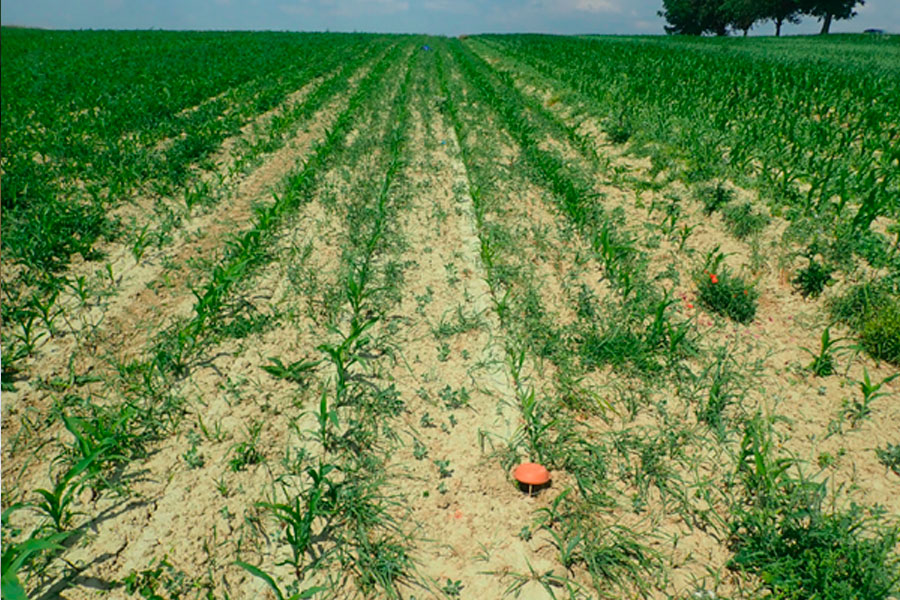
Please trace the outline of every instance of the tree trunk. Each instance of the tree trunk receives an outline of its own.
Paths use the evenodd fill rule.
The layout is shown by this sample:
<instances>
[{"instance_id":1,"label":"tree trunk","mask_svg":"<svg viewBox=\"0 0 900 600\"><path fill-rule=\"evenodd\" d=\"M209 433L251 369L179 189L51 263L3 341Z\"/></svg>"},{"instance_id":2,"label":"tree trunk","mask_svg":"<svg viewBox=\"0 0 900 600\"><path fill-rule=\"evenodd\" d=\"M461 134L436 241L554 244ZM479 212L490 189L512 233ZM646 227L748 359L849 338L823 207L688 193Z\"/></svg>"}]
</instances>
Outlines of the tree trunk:
<instances>
[{"instance_id":1,"label":"tree trunk","mask_svg":"<svg viewBox=\"0 0 900 600\"><path fill-rule=\"evenodd\" d=\"M833 16L831 13L826 13L820 35L824 35L828 34L830 30L830 26L832 22Z\"/></svg>"},{"instance_id":2,"label":"tree trunk","mask_svg":"<svg viewBox=\"0 0 900 600\"><path fill-rule=\"evenodd\" d=\"M781 29L783 20L781 19L777 19L775 20L776 28L776 37L780 37Z\"/></svg>"},{"instance_id":3,"label":"tree trunk","mask_svg":"<svg viewBox=\"0 0 900 600\"><path fill-rule=\"evenodd\" d=\"M743 37L747 37L748 36L749 28L743 30Z\"/></svg>"}]
</instances>

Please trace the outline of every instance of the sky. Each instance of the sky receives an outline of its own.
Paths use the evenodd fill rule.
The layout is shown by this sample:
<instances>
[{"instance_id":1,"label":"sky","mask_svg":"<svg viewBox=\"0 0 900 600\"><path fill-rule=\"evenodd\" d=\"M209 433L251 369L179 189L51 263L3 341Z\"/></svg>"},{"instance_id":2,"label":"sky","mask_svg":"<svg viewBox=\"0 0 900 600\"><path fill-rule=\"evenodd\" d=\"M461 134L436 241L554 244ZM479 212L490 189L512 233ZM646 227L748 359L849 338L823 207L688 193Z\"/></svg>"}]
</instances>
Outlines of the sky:
<instances>
[{"instance_id":1,"label":"sky","mask_svg":"<svg viewBox=\"0 0 900 600\"><path fill-rule=\"evenodd\" d=\"M3 0L0 9L1 24L59 29L287 30L294 31L357 31L457 35L465 33L506 32L534 32L564 34L596 33L601 34L662 34L664 21L656 15L663 0L496 0L479 2L474 0ZM858 7L858 16L848 21L836 21L831 28L835 32L858 32L868 28L879 28L900 34L900 0L867 0L866 5ZM782 32L787 35L817 33L820 26L816 19L806 18L799 26L787 25ZM774 24L757 24L751 35L773 35Z\"/></svg>"}]
</instances>

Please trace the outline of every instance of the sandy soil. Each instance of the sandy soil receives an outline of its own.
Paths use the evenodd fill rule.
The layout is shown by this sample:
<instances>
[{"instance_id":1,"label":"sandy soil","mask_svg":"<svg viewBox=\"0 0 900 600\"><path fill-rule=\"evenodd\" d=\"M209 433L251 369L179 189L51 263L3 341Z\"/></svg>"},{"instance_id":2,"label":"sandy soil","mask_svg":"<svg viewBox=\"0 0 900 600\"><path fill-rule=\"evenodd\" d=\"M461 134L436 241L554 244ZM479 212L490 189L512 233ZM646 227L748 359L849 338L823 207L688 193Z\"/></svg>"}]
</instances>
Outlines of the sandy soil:
<instances>
[{"instance_id":1,"label":"sandy soil","mask_svg":"<svg viewBox=\"0 0 900 600\"><path fill-rule=\"evenodd\" d=\"M733 456L697 418L687 393L610 368L582 369L577 382L562 382L555 364L529 352L516 387L509 358L524 324L502 322L481 252L486 229L508 236L497 263L517 274L509 294L518 303L532 290L546 322L562 329L577 322L578 293L588 289L601 304L615 295L600 260L559 210L552 193L526 175L521 149L452 69L448 76L461 90L460 109L472 130L460 140L436 90L429 54L410 62L411 49L385 74L380 110L361 111L338 156L320 177L315 195L282 225L271 248L271 260L235 293L273 324L241 337L220 339L171 391L186 401L174 433L123 469L130 494L79 492L74 521L86 524L56 561L28 583L41 599L129 598L120 581L165 559L172 565L167 577L193 582L188 597L276 598L264 583L233 564L238 558L262 565L284 586L293 579L282 529L258 502L285 501L300 478L290 470L317 447L311 437L319 396L333 384L331 371L317 366L301 386L270 376L263 366L322 357L317 345L338 340L332 325L346 322L342 285L353 224L348 207L378 192L386 158L387 109L409 64L418 70L412 87L406 159L389 192L402 209L391 226L398 240L375 266L402 265L400 293L372 334L395 350L372 361L371 377L396 387L405 409L387 423L398 436L384 460L392 506L415 567L398 587L401 598L452 598L453 583L461 583L460 598L552 598L537 576L550 575L591 591L592 581L582 568L562 566L550 530L534 523L564 493L580 499L574 475L559 469L551 487L534 496L522 493L511 479L509 465L526 457L516 441L524 422L519 404L524 387L558 406L558 417L584 440L600 445L632 436L643 442L685 433L662 460L689 499L682 505L658 487L640 487L629 474L640 457L610 450L609 476L615 497L596 522L631 528L662 559L645 596L680 599L708 586L735 598L750 584L726 569L731 553L709 514L726 515ZM804 299L792 288L794 250L781 241L787 224L775 217L762 233L742 242L728 233L719 215L707 216L691 191L606 138L600 118L576 97L485 44L472 45L495 69L513 72L517 88L585 139L589 151L550 133L541 145L590 175L594 193L648 258L648 276L667 284L677 320L689 320L699 352L685 367L700 374L718 347L728 347L746 386L725 417L737 420L758 410L778 415L779 451L795 457L841 492L839 502L881 506L890 514L900 514L900 479L877 462L874 448L898 441L900 379L886 384L870 415L855 426L840 418L845 400L857 397L863 372L880 382L897 370L849 350L838 357L838 374L820 379L805 370L825 325L826 300L852 281L840 281L820 299ZM244 140L252 141L266 120L305 98L322 81L313 81L223 145L216 157L219 203L185 217L171 244L136 259L125 243L105 248L108 266L73 264L72 275L90 284L96 295L82 306L72 294L63 300L67 330L45 340L17 391L3 393L3 505L34 498L33 489L51 486L54 459L71 440L52 409L70 393L114 403L122 391L116 368L144 356L158 331L191 314L205 262L217 261L229 236L246 228L256 204L265 202L312 153L371 68L372 62L353 75L349 92L330 100L283 145L245 173L232 170ZM694 280L705 255L718 246L730 267L755 279L762 294L756 319L738 326L699 307ZM483 200L490 205L479 230L466 151L486 146L497 175ZM255 428L264 462L233 470L235 446L252 438ZM665 231L665 208L675 197L687 238ZM12 524L26 532L41 522L35 511L19 511ZM96 382L48 384L72 373L97 375ZM343 580L334 597L366 597ZM334 572L313 575L303 585L327 584ZM609 593L640 598L637 588L627 585ZM753 193L733 187L738 198L761 204Z\"/></svg>"}]
</instances>

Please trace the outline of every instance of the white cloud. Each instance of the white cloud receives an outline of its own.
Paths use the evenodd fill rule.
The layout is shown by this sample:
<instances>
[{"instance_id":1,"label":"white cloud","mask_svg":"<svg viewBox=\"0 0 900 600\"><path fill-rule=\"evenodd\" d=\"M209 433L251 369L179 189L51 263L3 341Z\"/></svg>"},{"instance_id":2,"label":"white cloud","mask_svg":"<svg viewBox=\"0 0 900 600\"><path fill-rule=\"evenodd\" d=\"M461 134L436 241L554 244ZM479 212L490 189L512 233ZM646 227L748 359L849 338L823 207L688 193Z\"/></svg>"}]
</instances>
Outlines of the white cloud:
<instances>
[{"instance_id":1,"label":"white cloud","mask_svg":"<svg viewBox=\"0 0 900 600\"><path fill-rule=\"evenodd\" d=\"M661 31L661 27L660 22L656 22L645 20L638 20L633 22L633 30L638 33L658 33Z\"/></svg>"}]
</instances>

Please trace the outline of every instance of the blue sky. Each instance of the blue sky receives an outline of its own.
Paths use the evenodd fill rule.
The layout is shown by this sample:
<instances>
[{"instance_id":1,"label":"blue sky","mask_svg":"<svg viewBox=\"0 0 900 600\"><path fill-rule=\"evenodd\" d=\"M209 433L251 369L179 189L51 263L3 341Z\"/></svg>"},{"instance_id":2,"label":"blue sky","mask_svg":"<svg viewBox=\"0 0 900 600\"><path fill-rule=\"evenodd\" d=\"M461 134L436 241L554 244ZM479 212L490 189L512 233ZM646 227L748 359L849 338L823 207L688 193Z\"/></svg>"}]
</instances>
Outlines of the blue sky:
<instances>
[{"instance_id":1,"label":"blue sky","mask_svg":"<svg viewBox=\"0 0 900 600\"><path fill-rule=\"evenodd\" d=\"M663 0L499 0L478 2L473 0L3 0L0 9L2 24L67 29L93 28L136 29L176 29L337 31L416 32L451 35L485 32L516 32L634 34L662 34L663 21L656 14ZM880 28L900 33L900 0L868 0L854 20L834 22L833 32L860 31L866 28ZM819 25L814 19L806 19L800 26L786 26L785 34L817 33ZM756 26L754 34L771 35L775 30L771 23Z\"/></svg>"}]
</instances>

